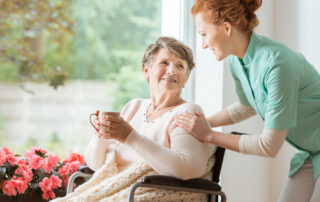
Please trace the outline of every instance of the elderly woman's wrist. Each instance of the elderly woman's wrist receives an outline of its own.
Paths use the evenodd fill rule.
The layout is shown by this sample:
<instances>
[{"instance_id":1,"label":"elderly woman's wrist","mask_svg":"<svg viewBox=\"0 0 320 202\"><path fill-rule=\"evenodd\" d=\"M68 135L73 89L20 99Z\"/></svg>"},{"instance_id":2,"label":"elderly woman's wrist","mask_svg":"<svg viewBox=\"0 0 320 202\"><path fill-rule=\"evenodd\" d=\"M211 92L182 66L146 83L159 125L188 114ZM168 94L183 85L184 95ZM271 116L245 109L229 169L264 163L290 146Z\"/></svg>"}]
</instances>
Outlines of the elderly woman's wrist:
<instances>
[{"instance_id":1,"label":"elderly woman's wrist","mask_svg":"<svg viewBox=\"0 0 320 202\"><path fill-rule=\"evenodd\" d=\"M134 129L131 130L131 131L127 136L122 143L125 144L130 144L136 140L138 138L136 137L137 135Z\"/></svg>"}]
</instances>

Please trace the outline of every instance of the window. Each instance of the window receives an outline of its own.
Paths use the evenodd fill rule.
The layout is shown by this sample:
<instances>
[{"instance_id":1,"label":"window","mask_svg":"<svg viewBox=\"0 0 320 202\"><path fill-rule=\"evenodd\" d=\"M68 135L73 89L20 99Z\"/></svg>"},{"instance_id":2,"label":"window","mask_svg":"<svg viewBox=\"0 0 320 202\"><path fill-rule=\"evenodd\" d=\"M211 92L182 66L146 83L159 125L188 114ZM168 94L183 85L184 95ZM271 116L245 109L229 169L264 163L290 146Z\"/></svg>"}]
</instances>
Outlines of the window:
<instances>
[{"instance_id":1,"label":"window","mask_svg":"<svg viewBox=\"0 0 320 202\"><path fill-rule=\"evenodd\" d=\"M17 16L0 20L9 24L13 28L9 30L2 27L0 31L6 31L5 40L9 44L25 37L29 37L30 44L45 63L55 71L63 70L68 73L68 79L66 83L55 90L46 83L21 82L18 76L24 70L22 64L7 60L0 70L0 146L6 146L16 153L22 154L32 146L36 145L49 151L57 153L61 156L71 152L83 152L86 145L94 132L89 122L89 113L94 113L96 109L112 111L119 111L127 101L135 97L148 97L148 88L141 71L141 59L147 45L155 40L161 33L161 16L162 2L145 0L95 0L91 1L77 0L68 5L69 12L65 12L63 17L72 22L73 32L66 31L58 34L59 28L55 27L49 31L34 28L41 23L41 15L37 13L36 5L29 5L30 12L25 15L32 20L40 20L31 27L23 27ZM57 8L61 1L50 0L48 6ZM52 12L52 18L57 17L57 13ZM9 21L14 17L16 21Z\"/></svg>"},{"instance_id":2,"label":"window","mask_svg":"<svg viewBox=\"0 0 320 202\"><path fill-rule=\"evenodd\" d=\"M63 156L68 153L73 152L82 153L94 132L89 122L89 115L97 109L107 111L119 111L128 100L137 97L148 97L148 87L141 71L141 58L146 47L160 35L172 36L182 41L197 52L197 45L193 17L190 11L195 0L164 0L160 1L138 0L98 0L88 1L84 0L68 1L49 0L46 9L40 14L36 12L38 1L34 1L34 5L24 5L30 8L26 15L28 22L34 22L31 27L24 27L15 14L9 18L0 20L12 26L8 31L0 25L0 32L5 33L5 43L11 44L27 37L32 49L43 60L50 71L60 71L68 73L68 78L66 83L55 90L46 83L26 82L21 82L20 77L30 76L30 72L23 68L23 64L7 60L0 69L0 146L7 146L16 153L22 153L35 145ZM200 88L195 82L197 69L191 75L182 96L187 101L201 103L196 97L195 88ZM68 11L63 13L62 18L56 25L52 23L53 18L49 17L47 25L51 30L39 29L39 23L44 21L43 16L59 17L59 13L55 13L60 4ZM63 31L59 30L58 24L65 24L70 23ZM58 76L57 79L49 82L58 85L60 81ZM39 78L39 74L33 74L30 79ZM13 56L19 56L18 52L13 52ZM196 53L195 61L199 57ZM0 50L4 50L1 45Z\"/></svg>"}]
</instances>

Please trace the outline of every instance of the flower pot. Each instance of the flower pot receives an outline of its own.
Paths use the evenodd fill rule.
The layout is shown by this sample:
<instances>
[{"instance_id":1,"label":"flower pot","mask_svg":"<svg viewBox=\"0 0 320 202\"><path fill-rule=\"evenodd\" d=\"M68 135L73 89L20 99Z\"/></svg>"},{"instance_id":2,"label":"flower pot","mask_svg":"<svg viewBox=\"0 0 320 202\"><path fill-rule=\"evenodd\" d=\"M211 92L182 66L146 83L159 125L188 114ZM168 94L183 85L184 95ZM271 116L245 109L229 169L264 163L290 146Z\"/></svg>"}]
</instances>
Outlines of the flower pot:
<instances>
[{"instance_id":1,"label":"flower pot","mask_svg":"<svg viewBox=\"0 0 320 202\"><path fill-rule=\"evenodd\" d=\"M37 191L33 191L35 192L24 194L19 194L15 196L8 196L4 194L0 194L0 201L3 202L47 202L47 200L43 199L42 198L42 192ZM66 195L66 191L64 190L56 190L55 193L56 197L62 197ZM51 198L50 200L52 200Z\"/></svg>"}]
</instances>

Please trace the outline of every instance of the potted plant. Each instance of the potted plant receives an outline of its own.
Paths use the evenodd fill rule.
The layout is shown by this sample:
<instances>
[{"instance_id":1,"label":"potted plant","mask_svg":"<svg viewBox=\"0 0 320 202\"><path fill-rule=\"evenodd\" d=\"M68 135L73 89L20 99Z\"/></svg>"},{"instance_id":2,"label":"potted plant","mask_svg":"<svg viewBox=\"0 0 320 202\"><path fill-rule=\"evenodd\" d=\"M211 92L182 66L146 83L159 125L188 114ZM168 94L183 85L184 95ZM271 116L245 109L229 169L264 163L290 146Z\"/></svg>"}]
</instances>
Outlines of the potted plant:
<instances>
[{"instance_id":1,"label":"potted plant","mask_svg":"<svg viewBox=\"0 0 320 202\"><path fill-rule=\"evenodd\" d=\"M73 173L77 171L80 166L85 164L83 156L77 153L73 153L66 157L62 162L56 154L50 154L46 151L40 148L33 147L22 156L13 154L7 147L0 149L0 201L17 201L21 200L26 201L47 201L56 197L65 195L69 178Z\"/></svg>"}]
</instances>

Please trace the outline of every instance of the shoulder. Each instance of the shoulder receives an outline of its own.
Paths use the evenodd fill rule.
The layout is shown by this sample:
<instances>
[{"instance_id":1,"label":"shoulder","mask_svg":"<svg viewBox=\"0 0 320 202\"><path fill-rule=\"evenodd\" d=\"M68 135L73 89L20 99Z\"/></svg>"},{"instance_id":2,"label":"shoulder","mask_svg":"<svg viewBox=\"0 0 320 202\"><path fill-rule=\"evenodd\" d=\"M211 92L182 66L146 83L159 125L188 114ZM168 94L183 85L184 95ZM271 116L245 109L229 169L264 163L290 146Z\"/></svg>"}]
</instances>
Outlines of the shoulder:
<instances>
[{"instance_id":1,"label":"shoulder","mask_svg":"<svg viewBox=\"0 0 320 202\"><path fill-rule=\"evenodd\" d=\"M148 99L138 98L136 98L131 100L122 108L121 113L121 115L125 117L127 115L131 113L136 111L142 107L146 106L149 102L150 104L150 100Z\"/></svg>"},{"instance_id":2,"label":"shoulder","mask_svg":"<svg viewBox=\"0 0 320 202\"><path fill-rule=\"evenodd\" d=\"M190 113L199 112L203 113L203 111L201 107L197 104L191 103L184 103L182 104L178 106L177 105L176 112L177 113L188 112Z\"/></svg>"},{"instance_id":3,"label":"shoulder","mask_svg":"<svg viewBox=\"0 0 320 202\"><path fill-rule=\"evenodd\" d=\"M257 43L259 47L257 50L257 55L260 59L262 63L269 64L269 66L287 66L292 69L292 66L296 66L299 61L303 61L305 60L304 56L300 53L292 49L283 43L269 38L264 36L256 35L258 43Z\"/></svg>"},{"instance_id":4,"label":"shoulder","mask_svg":"<svg viewBox=\"0 0 320 202\"><path fill-rule=\"evenodd\" d=\"M265 70L266 78L268 78L268 75L273 74L279 75L281 74L287 77L296 77L298 72L300 71L300 67L306 65L306 60L302 54L292 49L283 43L269 38L264 36L256 35L257 41L257 46L256 53L255 57L258 62L257 65L265 66L266 68Z\"/></svg>"}]
</instances>

